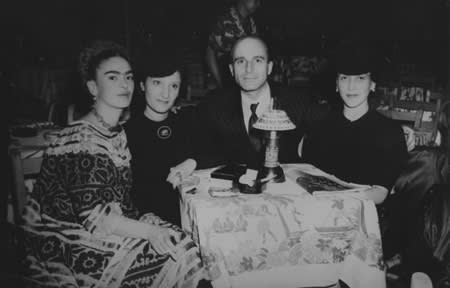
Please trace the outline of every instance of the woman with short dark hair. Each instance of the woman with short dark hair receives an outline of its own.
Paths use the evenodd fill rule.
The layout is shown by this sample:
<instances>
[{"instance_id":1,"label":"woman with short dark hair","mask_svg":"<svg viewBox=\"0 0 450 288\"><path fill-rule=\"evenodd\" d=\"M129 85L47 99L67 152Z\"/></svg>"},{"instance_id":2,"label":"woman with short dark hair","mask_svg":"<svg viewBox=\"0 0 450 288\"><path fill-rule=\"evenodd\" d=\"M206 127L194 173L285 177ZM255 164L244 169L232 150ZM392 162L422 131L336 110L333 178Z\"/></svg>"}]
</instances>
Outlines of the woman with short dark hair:
<instances>
[{"instance_id":1,"label":"woman with short dark hair","mask_svg":"<svg viewBox=\"0 0 450 288\"><path fill-rule=\"evenodd\" d=\"M336 71L336 90L339 94L343 104L342 109L332 113L309 134L305 138L303 149L304 160L341 179L349 182L372 185L372 187L363 192L364 196L378 204L383 203L397 178L408 156L404 134L400 125L369 108L368 96L375 91L374 71L375 73L374 56L371 52L371 48L367 42L359 41L345 41L337 48Z\"/></svg>"}]
</instances>

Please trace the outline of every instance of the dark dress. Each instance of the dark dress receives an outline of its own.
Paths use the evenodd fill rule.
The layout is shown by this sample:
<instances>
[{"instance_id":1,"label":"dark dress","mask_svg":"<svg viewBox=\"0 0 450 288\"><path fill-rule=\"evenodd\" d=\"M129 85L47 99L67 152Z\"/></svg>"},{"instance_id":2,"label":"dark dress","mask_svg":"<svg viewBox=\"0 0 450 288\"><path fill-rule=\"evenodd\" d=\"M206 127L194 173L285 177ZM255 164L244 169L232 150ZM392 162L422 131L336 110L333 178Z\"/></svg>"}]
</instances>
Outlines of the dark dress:
<instances>
[{"instance_id":1,"label":"dark dress","mask_svg":"<svg viewBox=\"0 0 450 288\"><path fill-rule=\"evenodd\" d=\"M128 121L125 125L129 148L132 155L131 165L133 174L133 187L131 195L134 202L142 213L152 212L165 220L175 224L180 225L180 216L179 199L178 194L166 180L171 167L175 166L190 157L192 157L193 146L190 141L191 120L193 116L193 111L189 109L183 109L176 114L170 113L168 118L160 122L156 122L149 119L141 113Z\"/></svg>"},{"instance_id":2,"label":"dark dress","mask_svg":"<svg viewBox=\"0 0 450 288\"><path fill-rule=\"evenodd\" d=\"M424 247L428 247L422 243L424 232L424 214L423 209L425 200L438 191L445 191L450 192L450 189L445 190L445 183L449 183L449 164L446 150L442 147L418 147L409 153L409 158L404 168L396 181L394 188L395 193L391 196L390 200L387 204L387 216L390 221L386 234L387 242L390 243L390 251L385 251L385 255L394 254L399 252L403 254L406 265L410 264L427 266L427 261L417 261L420 257L428 252ZM415 248L411 245L416 245L421 248ZM441 189L434 189L439 186ZM435 208L434 212L439 213Z\"/></svg>"},{"instance_id":3,"label":"dark dress","mask_svg":"<svg viewBox=\"0 0 450 288\"><path fill-rule=\"evenodd\" d=\"M362 184L378 185L390 190L400 173L401 169L408 157L404 134L401 128L398 124L375 111L370 111L354 122L350 121L340 112L333 112L321 123L314 128L305 138L302 155L305 161L345 181Z\"/></svg>"},{"instance_id":4,"label":"dark dress","mask_svg":"<svg viewBox=\"0 0 450 288\"><path fill-rule=\"evenodd\" d=\"M77 121L61 131L46 151L40 172L24 216L23 237L26 258L23 272L28 286L39 287L175 287L173 272L178 275L179 283L195 287L202 271L197 249L190 239L183 233L180 241L177 245L184 256L174 262L167 254L161 255L154 251L150 243L144 239L130 238L113 235L111 229L101 220L112 211L137 220L138 212L134 207L130 197L131 182L130 155L124 130L112 132L99 128L85 121ZM176 230L177 228L150 213L141 217L140 221L163 226Z\"/></svg>"},{"instance_id":5,"label":"dark dress","mask_svg":"<svg viewBox=\"0 0 450 288\"><path fill-rule=\"evenodd\" d=\"M450 200L450 184L436 184L427 190L421 202L419 207L413 216L410 212L408 221L404 222L401 231L405 234L401 235L402 244L402 262L406 272L406 278L410 278L413 273L419 271L426 273L432 279L433 287L440 288L450 288Z\"/></svg>"}]
</instances>

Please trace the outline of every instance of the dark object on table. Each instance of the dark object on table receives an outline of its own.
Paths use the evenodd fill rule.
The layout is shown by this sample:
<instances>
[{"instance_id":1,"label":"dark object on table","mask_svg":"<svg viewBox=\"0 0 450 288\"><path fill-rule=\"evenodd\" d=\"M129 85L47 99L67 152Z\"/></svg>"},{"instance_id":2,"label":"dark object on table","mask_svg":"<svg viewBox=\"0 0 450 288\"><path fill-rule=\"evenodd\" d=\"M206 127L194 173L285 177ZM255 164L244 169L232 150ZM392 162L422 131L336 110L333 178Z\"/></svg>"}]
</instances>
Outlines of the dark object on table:
<instances>
[{"instance_id":1,"label":"dark object on table","mask_svg":"<svg viewBox=\"0 0 450 288\"><path fill-rule=\"evenodd\" d=\"M239 182L240 177L245 174L246 174L247 170L247 166L243 164L230 163L212 172L211 175L212 178L227 180L232 181L234 190L238 190L242 193L247 194L256 194L260 193L256 183L252 186L245 184Z\"/></svg>"},{"instance_id":2,"label":"dark object on table","mask_svg":"<svg viewBox=\"0 0 450 288\"><path fill-rule=\"evenodd\" d=\"M247 169L246 165L240 164L236 164L232 163L234 164L228 164L216 170L215 170L211 173L211 177L214 178L228 180L234 181L238 182L241 175L245 174Z\"/></svg>"},{"instance_id":3,"label":"dark object on table","mask_svg":"<svg viewBox=\"0 0 450 288\"><path fill-rule=\"evenodd\" d=\"M28 127L16 127L12 129L11 134L12 136L17 137L33 137L37 135L37 130L36 128Z\"/></svg>"},{"instance_id":4,"label":"dark object on table","mask_svg":"<svg viewBox=\"0 0 450 288\"><path fill-rule=\"evenodd\" d=\"M247 184L238 183L238 186L241 193L246 194L260 194L261 192L261 191L260 187L259 187L256 182L253 186L250 186Z\"/></svg>"},{"instance_id":5,"label":"dark object on table","mask_svg":"<svg viewBox=\"0 0 450 288\"><path fill-rule=\"evenodd\" d=\"M298 176L296 179L296 183L302 187L311 194L315 191L336 191L347 190L355 187L353 187L344 185L323 176L314 175L305 173L298 171Z\"/></svg>"},{"instance_id":6,"label":"dark object on table","mask_svg":"<svg viewBox=\"0 0 450 288\"><path fill-rule=\"evenodd\" d=\"M213 287L211 283L211 281L203 279L199 281L197 287L198 288L211 288Z\"/></svg>"}]
</instances>

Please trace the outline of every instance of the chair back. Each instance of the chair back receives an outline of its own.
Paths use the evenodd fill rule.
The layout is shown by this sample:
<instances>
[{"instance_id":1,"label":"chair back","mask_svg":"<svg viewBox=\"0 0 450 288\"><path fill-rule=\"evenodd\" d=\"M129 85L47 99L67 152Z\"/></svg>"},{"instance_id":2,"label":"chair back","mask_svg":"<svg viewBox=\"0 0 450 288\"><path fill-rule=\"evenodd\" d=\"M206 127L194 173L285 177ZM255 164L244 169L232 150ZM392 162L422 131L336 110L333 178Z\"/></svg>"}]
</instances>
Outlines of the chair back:
<instances>
[{"instance_id":1,"label":"chair back","mask_svg":"<svg viewBox=\"0 0 450 288\"><path fill-rule=\"evenodd\" d=\"M16 148L12 148L9 152L10 159L11 163L12 173L12 181L13 185L11 191L11 195L13 210L13 219L16 224L20 223L23 210L26 204L29 191L26 186L25 181L28 179L36 178L40 171L41 166L43 158L42 155L36 157L36 154L28 157L23 157L21 150Z\"/></svg>"},{"instance_id":2,"label":"chair back","mask_svg":"<svg viewBox=\"0 0 450 288\"><path fill-rule=\"evenodd\" d=\"M415 111L417 112L406 111L384 110L380 110L382 111L378 111L387 117L398 121L403 122L406 124L410 124L411 128L415 129L415 130L419 128L422 122L423 110Z\"/></svg>"},{"instance_id":3,"label":"chair back","mask_svg":"<svg viewBox=\"0 0 450 288\"><path fill-rule=\"evenodd\" d=\"M416 138L424 139L424 141L419 141L419 143L425 142L432 146L436 139L438 130L438 122L441 111L441 104L443 96L441 92L435 91L430 91L428 97L430 102L414 101L407 101L391 100L388 110L377 110L382 114L389 118L396 120L413 128L416 134Z\"/></svg>"}]
</instances>

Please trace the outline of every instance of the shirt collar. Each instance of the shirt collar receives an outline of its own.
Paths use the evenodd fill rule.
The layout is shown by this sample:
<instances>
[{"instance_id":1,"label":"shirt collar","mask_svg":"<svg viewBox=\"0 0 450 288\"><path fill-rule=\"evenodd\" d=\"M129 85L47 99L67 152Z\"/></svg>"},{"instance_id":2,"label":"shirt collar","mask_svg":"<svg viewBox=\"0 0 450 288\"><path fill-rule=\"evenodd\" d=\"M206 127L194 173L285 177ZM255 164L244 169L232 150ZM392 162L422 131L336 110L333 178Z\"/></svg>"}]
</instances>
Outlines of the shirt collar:
<instances>
[{"instance_id":1,"label":"shirt collar","mask_svg":"<svg viewBox=\"0 0 450 288\"><path fill-rule=\"evenodd\" d=\"M250 105L255 103L259 103L256 112L257 115L261 115L268 107L270 103L270 99L271 93L269 85L265 85L262 89L260 96L257 100L252 100L246 96L241 93L241 99L242 107L246 110L250 111Z\"/></svg>"}]
</instances>

